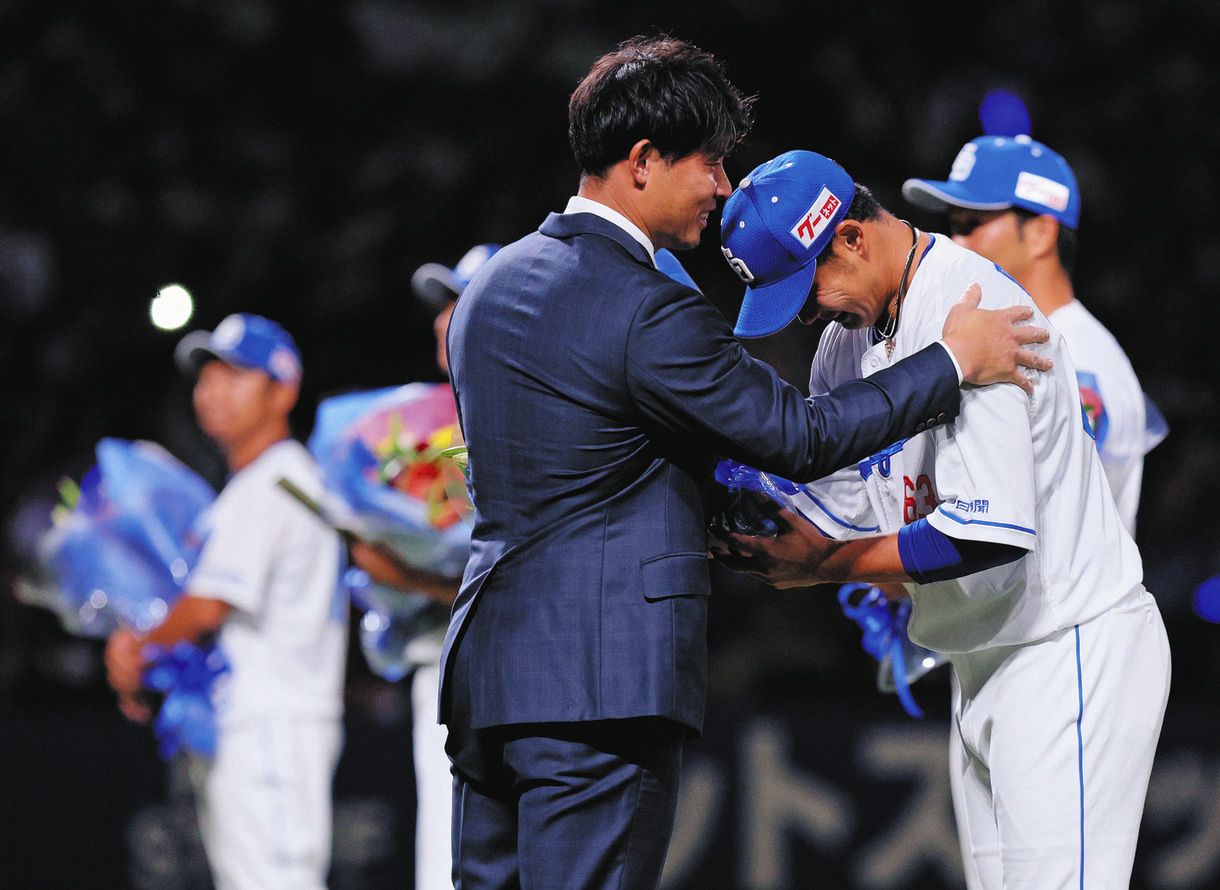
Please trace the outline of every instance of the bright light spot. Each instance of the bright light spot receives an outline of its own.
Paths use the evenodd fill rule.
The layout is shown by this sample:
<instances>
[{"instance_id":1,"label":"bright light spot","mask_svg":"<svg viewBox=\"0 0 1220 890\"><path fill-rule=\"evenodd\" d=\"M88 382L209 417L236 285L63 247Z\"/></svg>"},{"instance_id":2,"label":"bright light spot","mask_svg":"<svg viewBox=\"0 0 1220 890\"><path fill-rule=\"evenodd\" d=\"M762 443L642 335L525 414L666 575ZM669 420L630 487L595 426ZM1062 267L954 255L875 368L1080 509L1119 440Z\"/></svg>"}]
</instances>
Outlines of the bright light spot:
<instances>
[{"instance_id":1,"label":"bright light spot","mask_svg":"<svg viewBox=\"0 0 1220 890\"><path fill-rule=\"evenodd\" d=\"M108 600L106 593L100 589L96 589L91 592L89 599L89 604L94 610L99 611L106 607Z\"/></svg>"},{"instance_id":2,"label":"bright light spot","mask_svg":"<svg viewBox=\"0 0 1220 890\"><path fill-rule=\"evenodd\" d=\"M161 288L150 304L150 316L153 323L158 329L170 331L182 328L193 316L193 299L188 291L178 284L170 284Z\"/></svg>"},{"instance_id":3,"label":"bright light spot","mask_svg":"<svg viewBox=\"0 0 1220 890\"><path fill-rule=\"evenodd\" d=\"M927 669L931 669L937 666L937 661L934 657L930 656L925 656L922 661L922 666Z\"/></svg>"}]
</instances>

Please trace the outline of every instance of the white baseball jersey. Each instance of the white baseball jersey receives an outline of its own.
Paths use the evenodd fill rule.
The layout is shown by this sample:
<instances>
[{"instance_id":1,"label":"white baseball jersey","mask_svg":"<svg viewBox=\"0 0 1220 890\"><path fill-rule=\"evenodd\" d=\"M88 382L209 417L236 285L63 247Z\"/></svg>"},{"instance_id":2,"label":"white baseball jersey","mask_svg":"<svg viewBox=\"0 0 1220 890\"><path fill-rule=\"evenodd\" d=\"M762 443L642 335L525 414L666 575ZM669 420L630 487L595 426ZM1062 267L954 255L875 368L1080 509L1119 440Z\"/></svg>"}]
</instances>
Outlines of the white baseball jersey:
<instances>
[{"instance_id":1,"label":"white baseball jersey","mask_svg":"<svg viewBox=\"0 0 1220 890\"><path fill-rule=\"evenodd\" d=\"M220 729L252 717L279 716L334 719L341 716L346 659L348 600L340 578L345 564L341 537L277 485L278 478L287 478L313 497L321 497L322 483L317 465L303 445L293 439L277 443L230 479L210 510L208 538L186 586L191 593L224 601L234 607L222 626L218 642L230 664L230 672L219 677L214 695Z\"/></svg>"},{"instance_id":2,"label":"white baseball jersey","mask_svg":"<svg viewBox=\"0 0 1220 890\"><path fill-rule=\"evenodd\" d=\"M1112 334L1077 299L1051 313L1049 319L1063 337L1076 368L1082 402L1093 426L1097 447L1121 516L1128 531L1134 535L1142 481L1144 455L1163 439L1166 431L1162 425L1148 423L1146 397L1127 356Z\"/></svg>"},{"instance_id":3,"label":"white baseball jersey","mask_svg":"<svg viewBox=\"0 0 1220 890\"><path fill-rule=\"evenodd\" d=\"M958 419L908 439L874 462L865 486L881 532L925 516L939 531L954 538L1008 544L1030 551L1024 559L950 581L908 586L913 606L908 630L912 641L939 652L957 653L1038 640L1064 628L1088 621L1142 589L1142 562L1134 542L1123 526L1082 411L1075 369L1064 342L1015 281L990 262L942 237L933 236L904 300L892 358L882 342L873 346L869 329L852 331L833 323L826 328L813 363L810 393L822 393L845 381L870 375L939 339L948 312L972 282L980 282L984 309L1023 304L1035 310L1033 324L1051 329L1051 342L1036 348L1050 355L1056 367L1048 373L1029 372L1035 393L1030 399L1017 386L966 387ZM868 527L858 512L852 525Z\"/></svg>"},{"instance_id":4,"label":"white baseball jersey","mask_svg":"<svg viewBox=\"0 0 1220 890\"><path fill-rule=\"evenodd\" d=\"M235 607L223 623L218 642L231 667L218 680L213 694L219 730L215 758L197 760L193 775L205 848L217 890L255 890L278 887L324 890L330 859L333 774L341 748L341 714L347 643L348 590L340 583L346 557L339 535L277 485L285 477L314 498L322 497L321 475L310 453L295 439L276 443L230 479L210 510L208 539L186 586L193 594L219 599Z\"/></svg>"},{"instance_id":5,"label":"white baseball jersey","mask_svg":"<svg viewBox=\"0 0 1220 890\"><path fill-rule=\"evenodd\" d=\"M960 539L1008 543L1030 551L1012 563L950 581L908 586L913 605L908 636L928 648L952 654L954 700L949 775L969 890L998 890L1002 887L1074 888L1128 885L1147 786L1168 694L1170 667L1168 643L1155 601L1142 587L1140 556L1115 504L1081 404L1075 371L1064 338L1035 308L1034 324L1051 329L1051 340L1041 348L1056 364L1050 373L1027 372L1035 391L1031 398L1011 384L965 389L957 420L896 444L867 460L807 487L798 500L807 516L834 538L891 532L924 516L942 533ZM942 237L933 236L902 307L892 359L867 331L828 326L814 360L809 391L815 394L888 365L938 339L949 311L971 282L980 282L984 308L1034 304L1015 282L990 262Z\"/></svg>"}]
</instances>

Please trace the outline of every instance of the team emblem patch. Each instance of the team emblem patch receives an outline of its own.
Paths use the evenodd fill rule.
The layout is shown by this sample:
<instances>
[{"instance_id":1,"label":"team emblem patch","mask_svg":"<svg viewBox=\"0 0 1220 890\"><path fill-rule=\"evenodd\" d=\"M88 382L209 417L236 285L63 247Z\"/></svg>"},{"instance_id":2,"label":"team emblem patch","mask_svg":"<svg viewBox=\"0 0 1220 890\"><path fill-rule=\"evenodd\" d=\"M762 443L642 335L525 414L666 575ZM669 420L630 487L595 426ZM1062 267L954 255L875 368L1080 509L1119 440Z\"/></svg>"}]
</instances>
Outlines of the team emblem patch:
<instances>
[{"instance_id":1,"label":"team emblem patch","mask_svg":"<svg viewBox=\"0 0 1220 890\"><path fill-rule=\"evenodd\" d=\"M808 250L821 233L825 230L834 214L841 205L841 200L832 193L824 186L813 204L806 213L801 216L789 232Z\"/></svg>"},{"instance_id":2,"label":"team emblem patch","mask_svg":"<svg viewBox=\"0 0 1220 890\"><path fill-rule=\"evenodd\" d=\"M1082 409L1098 448L1102 447L1108 428L1108 417L1100 391L1100 387L1095 374L1077 371L1077 375Z\"/></svg>"}]
</instances>

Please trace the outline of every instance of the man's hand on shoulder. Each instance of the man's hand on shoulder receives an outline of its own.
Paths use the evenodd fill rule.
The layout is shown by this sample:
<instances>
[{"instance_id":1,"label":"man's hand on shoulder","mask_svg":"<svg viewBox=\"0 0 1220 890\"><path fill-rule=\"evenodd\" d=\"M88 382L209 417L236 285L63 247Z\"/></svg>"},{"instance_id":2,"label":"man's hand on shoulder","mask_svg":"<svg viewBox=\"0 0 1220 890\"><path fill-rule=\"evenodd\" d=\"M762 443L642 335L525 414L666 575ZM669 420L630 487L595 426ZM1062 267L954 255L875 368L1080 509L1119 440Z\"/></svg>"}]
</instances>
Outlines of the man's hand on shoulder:
<instances>
[{"instance_id":1,"label":"man's hand on shoulder","mask_svg":"<svg viewBox=\"0 0 1220 890\"><path fill-rule=\"evenodd\" d=\"M1038 355L1027 347L1049 341L1049 331L1025 324L1034 315L1030 307L1014 306L996 310L980 309L981 287L973 282L947 316L941 337L955 358L962 372L964 382L980 385L1008 382L1018 385L1028 394L1032 394L1032 385L1020 368L1024 367L1041 371L1051 370L1051 359Z\"/></svg>"}]
</instances>

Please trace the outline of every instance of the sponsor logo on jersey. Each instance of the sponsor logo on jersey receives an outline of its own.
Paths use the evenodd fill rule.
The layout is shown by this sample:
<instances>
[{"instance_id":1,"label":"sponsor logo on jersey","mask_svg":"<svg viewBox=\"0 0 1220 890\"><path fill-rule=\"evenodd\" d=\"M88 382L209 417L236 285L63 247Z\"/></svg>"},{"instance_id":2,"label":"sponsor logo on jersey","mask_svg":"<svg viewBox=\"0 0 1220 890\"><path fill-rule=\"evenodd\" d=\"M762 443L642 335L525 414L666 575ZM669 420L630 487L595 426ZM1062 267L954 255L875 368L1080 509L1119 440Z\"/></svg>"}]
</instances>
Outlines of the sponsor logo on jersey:
<instances>
[{"instance_id":1,"label":"sponsor logo on jersey","mask_svg":"<svg viewBox=\"0 0 1220 890\"><path fill-rule=\"evenodd\" d=\"M960 498L956 498L953 504L953 508L959 512L966 513L989 513L989 499L979 499L979 498L968 500Z\"/></svg>"},{"instance_id":2,"label":"sponsor logo on jersey","mask_svg":"<svg viewBox=\"0 0 1220 890\"><path fill-rule=\"evenodd\" d=\"M832 193L824 186L809 210L795 223L790 232L806 249L810 247L829 223L832 216L841 205L841 200Z\"/></svg>"}]
</instances>

